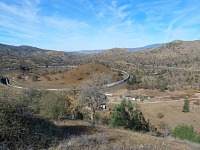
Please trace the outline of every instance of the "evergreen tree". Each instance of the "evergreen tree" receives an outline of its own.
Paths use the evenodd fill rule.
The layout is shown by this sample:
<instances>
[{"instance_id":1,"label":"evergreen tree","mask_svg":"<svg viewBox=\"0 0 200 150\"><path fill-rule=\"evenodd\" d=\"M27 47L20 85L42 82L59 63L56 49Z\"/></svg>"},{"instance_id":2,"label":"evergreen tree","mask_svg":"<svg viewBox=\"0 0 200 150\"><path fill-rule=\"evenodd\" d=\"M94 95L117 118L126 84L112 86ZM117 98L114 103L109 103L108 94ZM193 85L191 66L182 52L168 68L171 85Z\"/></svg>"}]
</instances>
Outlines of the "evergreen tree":
<instances>
[{"instance_id":1,"label":"evergreen tree","mask_svg":"<svg viewBox=\"0 0 200 150\"><path fill-rule=\"evenodd\" d=\"M127 101L123 100L120 104L116 106L111 114L110 120L110 124L114 127L121 127L119 126L126 128L124 129L129 129L135 131L149 131L149 124L145 119L141 111L136 107L129 101Z\"/></svg>"},{"instance_id":2,"label":"evergreen tree","mask_svg":"<svg viewBox=\"0 0 200 150\"><path fill-rule=\"evenodd\" d=\"M190 105L189 100L184 100L183 111L184 112L189 112L189 107Z\"/></svg>"}]
</instances>

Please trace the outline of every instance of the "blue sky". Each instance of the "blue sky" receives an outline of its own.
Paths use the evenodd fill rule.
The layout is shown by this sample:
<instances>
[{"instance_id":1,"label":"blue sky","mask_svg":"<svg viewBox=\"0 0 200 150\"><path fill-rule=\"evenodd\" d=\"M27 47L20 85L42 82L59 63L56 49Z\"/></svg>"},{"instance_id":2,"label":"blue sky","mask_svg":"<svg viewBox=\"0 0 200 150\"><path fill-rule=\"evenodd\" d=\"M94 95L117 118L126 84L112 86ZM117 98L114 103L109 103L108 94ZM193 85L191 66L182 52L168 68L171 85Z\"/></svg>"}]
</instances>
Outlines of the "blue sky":
<instances>
[{"instance_id":1,"label":"blue sky","mask_svg":"<svg viewBox=\"0 0 200 150\"><path fill-rule=\"evenodd\" d=\"M125 48L131 48L143 46L150 44L167 42L178 39L185 40L200 40L200 0L0 0L0 43L15 45L29 45L47 49L62 50L67 51L95 49L107 49L116 47Z\"/></svg>"}]
</instances>

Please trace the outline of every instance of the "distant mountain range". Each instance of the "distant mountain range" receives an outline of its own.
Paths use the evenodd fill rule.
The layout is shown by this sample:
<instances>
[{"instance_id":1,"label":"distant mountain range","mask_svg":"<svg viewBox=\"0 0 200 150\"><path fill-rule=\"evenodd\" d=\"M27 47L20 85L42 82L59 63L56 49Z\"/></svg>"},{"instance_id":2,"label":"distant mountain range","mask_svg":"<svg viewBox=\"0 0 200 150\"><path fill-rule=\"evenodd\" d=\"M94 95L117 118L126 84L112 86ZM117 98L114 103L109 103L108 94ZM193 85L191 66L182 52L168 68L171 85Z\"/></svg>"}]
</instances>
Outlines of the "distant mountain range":
<instances>
[{"instance_id":1,"label":"distant mountain range","mask_svg":"<svg viewBox=\"0 0 200 150\"><path fill-rule=\"evenodd\" d=\"M80 55L84 55L82 56L87 55L94 54L103 52L104 51L106 50L80 50L82 51L78 51L72 52Z\"/></svg>"},{"instance_id":2,"label":"distant mountain range","mask_svg":"<svg viewBox=\"0 0 200 150\"><path fill-rule=\"evenodd\" d=\"M155 44L147 45L143 47L131 48L124 48L130 51L138 51L146 49L154 48L165 44L166 43L158 43L160 44ZM100 53L107 50L108 49L105 49L101 50L84 50L73 52L76 53L77 53L81 55L87 55Z\"/></svg>"},{"instance_id":3,"label":"distant mountain range","mask_svg":"<svg viewBox=\"0 0 200 150\"><path fill-rule=\"evenodd\" d=\"M146 49L149 49L161 46L165 44L166 43L157 43L159 44L155 44L147 45L143 47L131 48L127 48L128 50L133 51L138 51Z\"/></svg>"},{"instance_id":4,"label":"distant mountain range","mask_svg":"<svg viewBox=\"0 0 200 150\"><path fill-rule=\"evenodd\" d=\"M33 66L37 66L52 65L50 66L75 65L84 64L85 62L89 62L97 60L116 61L121 61L133 63L137 63L141 64L166 66L183 67L189 67L200 68L200 40L194 41L186 41L177 40L164 44L164 43L148 45L143 47L135 48L117 48L106 50L85 50L73 52L69 52L48 50L38 48L29 46L15 46L0 44L0 68L7 68L18 67L21 65Z\"/></svg>"}]
</instances>

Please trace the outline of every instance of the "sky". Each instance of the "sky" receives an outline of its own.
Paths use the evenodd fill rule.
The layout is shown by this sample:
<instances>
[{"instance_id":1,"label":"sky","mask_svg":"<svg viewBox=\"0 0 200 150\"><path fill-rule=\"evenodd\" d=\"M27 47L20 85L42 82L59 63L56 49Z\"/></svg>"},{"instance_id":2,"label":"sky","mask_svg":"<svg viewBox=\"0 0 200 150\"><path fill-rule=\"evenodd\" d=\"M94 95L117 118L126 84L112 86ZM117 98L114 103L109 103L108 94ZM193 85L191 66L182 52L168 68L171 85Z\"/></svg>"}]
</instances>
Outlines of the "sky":
<instances>
[{"instance_id":1,"label":"sky","mask_svg":"<svg viewBox=\"0 0 200 150\"><path fill-rule=\"evenodd\" d=\"M27 45L47 49L66 51L87 50L108 49L116 47L121 48L133 48L158 43L164 43L176 40L186 40L188 41L200 39L200 0L0 0L0 43L19 46L20 45Z\"/></svg>"}]
</instances>

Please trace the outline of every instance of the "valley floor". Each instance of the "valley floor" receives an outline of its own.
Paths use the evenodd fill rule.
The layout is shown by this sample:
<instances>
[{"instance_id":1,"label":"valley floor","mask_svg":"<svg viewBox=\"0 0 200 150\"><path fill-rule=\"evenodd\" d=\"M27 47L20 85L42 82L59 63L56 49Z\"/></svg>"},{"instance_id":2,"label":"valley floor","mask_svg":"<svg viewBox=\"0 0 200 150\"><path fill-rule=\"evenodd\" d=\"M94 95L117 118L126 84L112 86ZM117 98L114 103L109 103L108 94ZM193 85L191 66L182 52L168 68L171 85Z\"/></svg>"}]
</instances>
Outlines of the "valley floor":
<instances>
[{"instance_id":1,"label":"valley floor","mask_svg":"<svg viewBox=\"0 0 200 150\"><path fill-rule=\"evenodd\" d=\"M129 99L133 102L135 103L141 108L146 120L149 119L151 124L155 125L156 127L162 122L169 125L171 128L175 128L176 126L184 124L187 125L192 125L197 132L200 133L200 128L199 124L200 120L200 105L196 105L194 104L195 100L199 100L200 98L200 94L195 91L189 90L185 90L170 92L169 91L161 92L158 90L143 90L145 89L133 90L129 91L129 93L127 89L121 89L113 91L112 92L113 96L111 97L108 96L108 100L110 104L110 105L117 104L123 99ZM186 98L179 98L185 96L190 100L190 112L186 113L182 112L183 108L184 100ZM132 100L130 99L135 98L137 97L144 97L142 101ZM158 115L159 113L163 114L163 118L159 118ZM173 99L174 96L177 99ZM125 95L129 95L128 97ZM119 98L122 97L124 98ZM152 98L147 98L150 97Z\"/></svg>"}]
</instances>

